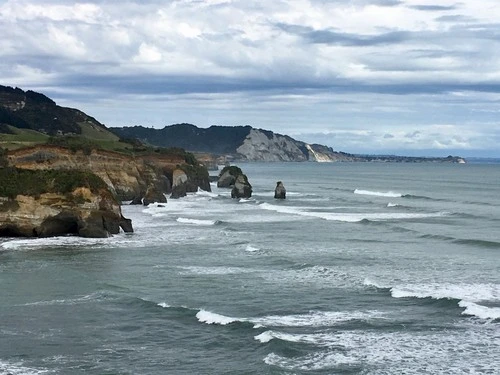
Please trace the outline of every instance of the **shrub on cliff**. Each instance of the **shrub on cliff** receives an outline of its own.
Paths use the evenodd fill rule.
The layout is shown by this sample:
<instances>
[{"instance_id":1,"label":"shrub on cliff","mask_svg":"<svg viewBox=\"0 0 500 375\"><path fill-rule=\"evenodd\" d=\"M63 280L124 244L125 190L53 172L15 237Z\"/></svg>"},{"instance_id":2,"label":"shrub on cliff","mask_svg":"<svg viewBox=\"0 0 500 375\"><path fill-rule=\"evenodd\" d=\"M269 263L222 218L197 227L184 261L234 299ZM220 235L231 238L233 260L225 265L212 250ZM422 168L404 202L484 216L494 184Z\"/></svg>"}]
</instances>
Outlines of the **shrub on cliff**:
<instances>
[{"instance_id":1,"label":"shrub on cliff","mask_svg":"<svg viewBox=\"0 0 500 375\"><path fill-rule=\"evenodd\" d=\"M95 193L100 189L107 188L107 186L101 178L90 172L75 170L30 170L14 168L2 168L0 171L0 196L13 198L19 194L26 195L37 196L44 193L57 193L66 194L72 192L78 187L86 187Z\"/></svg>"},{"instance_id":2,"label":"shrub on cliff","mask_svg":"<svg viewBox=\"0 0 500 375\"><path fill-rule=\"evenodd\" d=\"M4 168L8 166L7 152L8 151L0 147L0 168Z\"/></svg>"},{"instance_id":3,"label":"shrub on cliff","mask_svg":"<svg viewBox=\"0 0 500 375\"><path fill-rule=\"evenodd\" d=\"M67 148L74 152L81 151L86 155L90 155L91 151L95 149L101 149L100 145L93 141L87 138L80 136L67 135L65 136L57 136L51 137L47 140L47 144Z\"/></svg>"}]
</instances>

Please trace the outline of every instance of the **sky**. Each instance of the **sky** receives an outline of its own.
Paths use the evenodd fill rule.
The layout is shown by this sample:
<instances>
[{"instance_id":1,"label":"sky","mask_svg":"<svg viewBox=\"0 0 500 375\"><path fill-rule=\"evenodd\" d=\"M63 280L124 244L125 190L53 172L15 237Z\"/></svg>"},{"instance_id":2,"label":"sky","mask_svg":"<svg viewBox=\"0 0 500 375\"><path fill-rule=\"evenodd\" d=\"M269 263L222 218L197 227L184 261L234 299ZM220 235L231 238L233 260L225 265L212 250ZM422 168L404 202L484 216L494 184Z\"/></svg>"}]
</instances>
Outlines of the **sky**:
<instances>
[{"instance_id":1,"label":"sky","mask_svg":"<svg viewBox=\"0 0 500 375\"><path fill-rule=\"evenodd\" d=\"M80 109L108 126L142 126L160 128L170 124L186 122L202 127L213 125L247 125L289 135L299 140L331 146L335 150L356 153L431 156L500 157L500 5L498 0L165 0L90 0L81 2L60 0L0 0L0 84L43 92L61 105Z\"/></svg>"}]
</instances>

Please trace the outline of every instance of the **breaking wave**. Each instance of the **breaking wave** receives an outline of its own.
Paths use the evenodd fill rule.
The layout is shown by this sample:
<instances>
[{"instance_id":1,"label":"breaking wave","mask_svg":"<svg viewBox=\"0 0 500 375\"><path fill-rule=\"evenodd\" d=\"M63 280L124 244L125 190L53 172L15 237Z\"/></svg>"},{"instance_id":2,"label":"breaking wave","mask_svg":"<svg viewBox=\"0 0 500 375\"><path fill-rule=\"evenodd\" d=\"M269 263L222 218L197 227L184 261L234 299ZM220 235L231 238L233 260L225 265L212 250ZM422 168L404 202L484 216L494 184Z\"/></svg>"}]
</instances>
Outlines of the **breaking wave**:
<instances>
[{"instance_id":1,"label":"breaking wave","mask_svg":"<svg viewBox=\"0 0 500 375\"><path fill-rule=\"evenodd\" d=\"M397 213L393 212L387 213L345 213L323 212L310 211L299 208L287 206L278 206L267 203L263 203L258 206L263 209L288 214L306 217L323 219L330 221L351 222L374 221L403 220L429 218L447 216L448 212L422 213Z\"/></svg>"},{"instance_id":2,"label":"breaking wave","mask_svg":"<svg viewBox=\"0 0 500 375\"><path fill-rule=\"evenodd\" d=\"M353 194L366 195L384 197L391 197L393 198L402 197L403 195L399 193L390 191L386 192L371 191L367 190L355 189Z\"/></svg>"},{"instance_id":3,"label":"breaking wave","mask_svg":"<svg viewBox=\"0 0 500 375\"><path fill-rule=\"evenodd\" d=\"M473 316L485 320L496 320L500 319L500 307L491 307L486 305L500 303L500 285L496 284L439 284L435 283L425 284L409 284L401 286L384 286L366 278L363 285L375 287L382 290L388 290L393 298L410 298L425 299L427 298L439 300L443 299L448 300L456 300L459 307L464 308L463 315Z\"/></svg>"},{"instance_id":4,"label":"breaking wave","mask_svg":"<svg viewBox=\"0 0 500 375\"><path fill-rule=\"evenodd\" d=\"M197 225L206 226L210 226L220 224L220 221L216 220L208 220L196 219L179 217L176 221L180 223L187 224Z\"/></svg>"}]
</instances>

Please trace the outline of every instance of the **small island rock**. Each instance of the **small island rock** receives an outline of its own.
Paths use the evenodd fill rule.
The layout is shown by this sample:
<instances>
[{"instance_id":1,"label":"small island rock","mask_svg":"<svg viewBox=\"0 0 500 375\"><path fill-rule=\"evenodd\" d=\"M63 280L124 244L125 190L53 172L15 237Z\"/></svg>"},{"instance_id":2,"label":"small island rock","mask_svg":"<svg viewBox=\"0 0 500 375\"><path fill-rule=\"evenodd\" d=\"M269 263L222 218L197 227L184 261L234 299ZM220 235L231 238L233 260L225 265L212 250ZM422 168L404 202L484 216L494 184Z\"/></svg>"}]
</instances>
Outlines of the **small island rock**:
<instances>
[{"instance_id":1,"label":"small island rock","mask_svg":"<svg viewBox=\"0 0 500 375\"><path fill-rule=\"evenodd\" d=\"M286 190L282 182L280 181L278 181L275 189L274 198L277 199L286 199Z\"/></svg>"},{"instance_id":2,"label":"small island rock","mask_svg":"<svg viewBox=\"0 0 500 375\"><path fill-rule=\"evenodd\" d=\"M221 171L219 175L217 183L217 187L222 188L232 188L235 183L238 176L243 174L242 170L239 167L235 166L225 166Z\"/></svg>"},{"instance_id":3,"label":"small island rock","mask_svg":"<svg viewBox=\"0 0 500 375\"><path fill-rule=\"evenodd\" d=\"M250 198L252 194L252 187L248 180L247 176L244 174L240 174L236 179L234 186L231 192L231 197L234 198Z\"/></svg>"}]
</instances>

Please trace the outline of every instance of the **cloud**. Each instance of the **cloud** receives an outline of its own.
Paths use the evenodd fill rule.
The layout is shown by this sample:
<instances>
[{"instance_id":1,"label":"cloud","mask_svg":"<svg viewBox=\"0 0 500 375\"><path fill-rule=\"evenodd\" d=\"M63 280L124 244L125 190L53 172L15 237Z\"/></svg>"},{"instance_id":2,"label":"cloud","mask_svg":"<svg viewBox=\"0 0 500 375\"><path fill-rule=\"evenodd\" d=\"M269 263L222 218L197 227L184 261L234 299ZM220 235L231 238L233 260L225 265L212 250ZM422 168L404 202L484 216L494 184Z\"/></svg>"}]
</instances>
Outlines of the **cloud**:
<instances>
[{"instance_id":1,"label":"cloud","mask_svg":"<svg viewBox=\"0 0 500 375\"><path fill-rule=\"evenodd\" d=\"M279 0L270 2L235 0L161 0L115 2L110 0L87 0L83 2L60 0L8 0L0 3L0 83L42 91L64 104L84 109L107 124L118 125L138 123L161 126L174 122L191 121L203 126L214 124L250 124L284 133L305 134L307 128L317 134L339 130L342 136L328 138L346 147L380 149L411 141L401 135L421 131L421 139L411 147L479 149L481 141L485 149L497 147L487 140L499 138L491 129L499 126L500 94L500 25L496 16L497 0L472 1L386 0ZM474 126L483 133L466 138L436 137L436 143L429 142L432 133L423 130L428 125L451 124L461 137L463 127Z\"/></svg>"},{"instance_id":2,"label":"cloud","mask_svg":"<svg viewBox=\"0 0 500 375\"><path fill-rule=\"evenodd\" d=\"M275 26L284 31L301 37L312 43L319 44L327 44L347 46L372 46L399 43L403 42L408 36L408 32L396 31L372 35L355 34L349 33L344 33L333 30L315 30L309 27L304 27L299 25L277 24Z\"/></svg>"},{"instance_id":3,"label":"cloud","mask_svg":"<svg viewBox=\"0 0 500 375\"><path fill-rule=\"evenodd\" d=\"M426 11L435 12L448 11L455 10L459 7L456 5L445 6L441 5L411 5L410 8L415 9L421 11Z\"/></svg>"}]
</instances>

